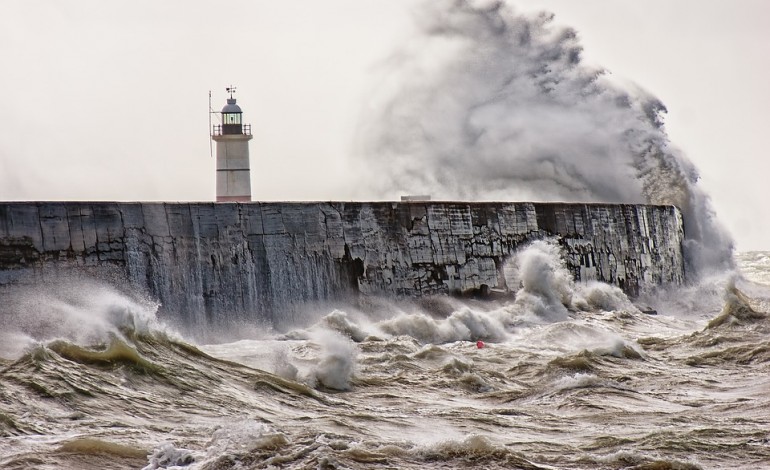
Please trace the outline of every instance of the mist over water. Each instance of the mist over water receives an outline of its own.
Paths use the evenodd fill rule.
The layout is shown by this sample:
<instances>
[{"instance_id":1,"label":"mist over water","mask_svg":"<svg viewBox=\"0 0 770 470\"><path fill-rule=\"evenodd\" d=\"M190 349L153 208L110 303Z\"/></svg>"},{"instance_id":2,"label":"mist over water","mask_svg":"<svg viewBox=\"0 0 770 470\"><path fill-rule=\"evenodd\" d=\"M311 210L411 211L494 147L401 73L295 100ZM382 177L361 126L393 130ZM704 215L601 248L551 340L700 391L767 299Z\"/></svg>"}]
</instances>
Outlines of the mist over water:
<instances>
[{"instance_id":1,"label":"mist over water","mask_svg":"<svg viewBox=\"0 0 770 470\"><path fill-rule=\"evenodd\" d=\"M435 199L509 200L671 204L680 208L684 216L688 275L692 281L713 271L732 270L732 240L716 219L709 198L697 184L697 170L687 158L668 141L663 120L666 109L662 102L638 86L617 83L604 71L584 64L577 31L556 25L552 13L524 14L502 1L431 0L420 3L414 14L419 32L383 65L387 76L376 90L360 132L361 153L367 157L366 164L375 170L365 184L379 188L380 194L430 194Z\"/></svg>"}]
</instances>

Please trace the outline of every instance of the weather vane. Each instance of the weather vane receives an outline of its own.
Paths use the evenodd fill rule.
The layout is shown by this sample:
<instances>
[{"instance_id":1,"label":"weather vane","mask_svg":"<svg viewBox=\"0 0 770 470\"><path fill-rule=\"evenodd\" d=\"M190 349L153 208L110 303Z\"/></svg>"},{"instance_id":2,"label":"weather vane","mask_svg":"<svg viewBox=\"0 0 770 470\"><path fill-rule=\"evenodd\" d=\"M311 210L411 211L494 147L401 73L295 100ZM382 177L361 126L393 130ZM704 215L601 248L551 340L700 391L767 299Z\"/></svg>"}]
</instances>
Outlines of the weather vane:
<instances>
[{"instance_id":1,"label":"weather vane","mask_svg":"<svg viewBox=\"0 0 770 470\"><path fill-rule=\"evenodd\" d=\"M230 94L230 99L234 98L233 97L233 93L235 93L236 89L236 87L231 85L231 86L226 88L226 92Z\"/></svg>"}]
</instances>

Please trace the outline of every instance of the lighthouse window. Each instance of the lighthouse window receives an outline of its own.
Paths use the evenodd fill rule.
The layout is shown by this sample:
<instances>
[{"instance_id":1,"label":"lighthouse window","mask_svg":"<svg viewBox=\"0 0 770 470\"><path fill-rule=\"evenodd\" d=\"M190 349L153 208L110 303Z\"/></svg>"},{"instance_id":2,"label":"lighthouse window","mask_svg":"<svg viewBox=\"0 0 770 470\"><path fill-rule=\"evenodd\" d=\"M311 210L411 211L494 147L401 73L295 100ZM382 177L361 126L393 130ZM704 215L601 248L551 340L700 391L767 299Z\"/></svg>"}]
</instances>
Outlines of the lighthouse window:
<instances>
[{"instance_id":1,"label":"lighthouse window","mask_svg":"<svg viewBox=\"0 0 770 470\"><path fill-rule=\"evenodd\" d=\"M224 114L223 116L224 124L240 124L241 119L241 115L237 113L232 113L234 114Z\"/></svg>"}]
</instances>

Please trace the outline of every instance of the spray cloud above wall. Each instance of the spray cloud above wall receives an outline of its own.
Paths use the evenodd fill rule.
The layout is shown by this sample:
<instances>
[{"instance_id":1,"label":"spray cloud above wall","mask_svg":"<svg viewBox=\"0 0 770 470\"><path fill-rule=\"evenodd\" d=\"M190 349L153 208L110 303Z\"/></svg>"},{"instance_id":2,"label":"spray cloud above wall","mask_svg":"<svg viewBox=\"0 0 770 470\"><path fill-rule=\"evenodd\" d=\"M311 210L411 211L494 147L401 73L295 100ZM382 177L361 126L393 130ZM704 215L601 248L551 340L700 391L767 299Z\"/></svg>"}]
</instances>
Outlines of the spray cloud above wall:
<instances>
[{"instance_id":1,"label":"spray cloud above wall","mask_svg":"<svg viewBox=\"0 0 770 470\"><path fill-rule=\"evenodd\" d=\"M504 2L440 0L421 3L415 14L419 33L386 61L386 77L373 94L371 106L362 123L358 142L371 172L365 182L383 195L429 193L436 199L514 200L674 204L685 213L686 247L691 272L702 273L731 267L732 240L715 218L709 198L699 186L696 168L669 140L664 127L665 105L658 99L638 86L618 83L604 70L586 65L581 58L582 49L576 30L554 25L552 13L524 14Z\"/></svg>"}]
</instances>

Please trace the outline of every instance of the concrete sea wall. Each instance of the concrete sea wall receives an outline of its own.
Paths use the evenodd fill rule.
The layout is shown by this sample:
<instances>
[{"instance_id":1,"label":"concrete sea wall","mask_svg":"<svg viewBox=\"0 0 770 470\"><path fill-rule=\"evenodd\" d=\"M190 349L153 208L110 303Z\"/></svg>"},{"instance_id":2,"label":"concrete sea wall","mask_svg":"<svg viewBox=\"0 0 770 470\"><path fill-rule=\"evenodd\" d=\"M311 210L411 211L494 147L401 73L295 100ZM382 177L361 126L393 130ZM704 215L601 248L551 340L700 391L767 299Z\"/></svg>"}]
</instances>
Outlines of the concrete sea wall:
<instances>
[{"instance_id":1,"label":"concrete sea wall","mask_svg":"<svg viewBox=\"0 0 770 470\"><path fill-rule=\"evenodd\" d=\"M360 295L412 296L506 287L504 265L516 250L532 240L554 236L563 248L565 261L577 280L600 280L617 285L633 296L646 286L684 283L683 235L680 211L670 206L582 204L425 202L191 203L18 202L0 204L0 287L44 282L64 274L119 278L162 302L161 314L182 317L195 326L230 318L278 321L300 312L308 303L341 301Z\"/></svg>"}]
</instances>

